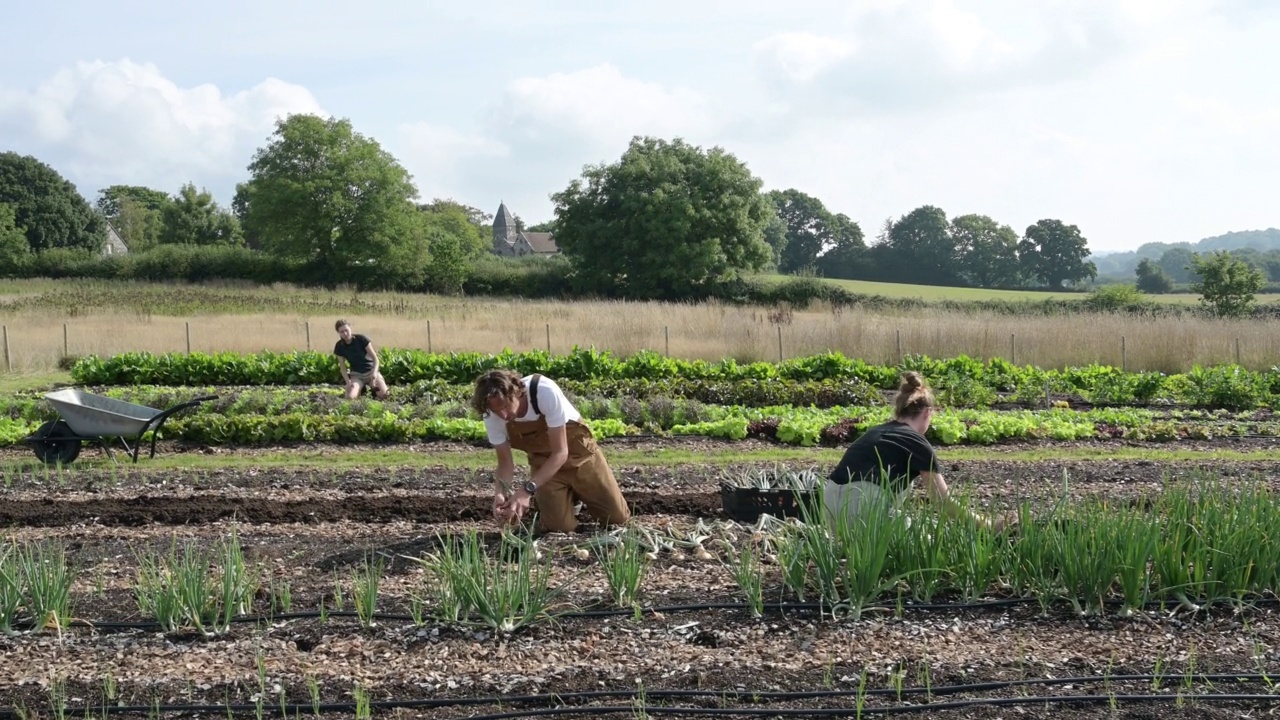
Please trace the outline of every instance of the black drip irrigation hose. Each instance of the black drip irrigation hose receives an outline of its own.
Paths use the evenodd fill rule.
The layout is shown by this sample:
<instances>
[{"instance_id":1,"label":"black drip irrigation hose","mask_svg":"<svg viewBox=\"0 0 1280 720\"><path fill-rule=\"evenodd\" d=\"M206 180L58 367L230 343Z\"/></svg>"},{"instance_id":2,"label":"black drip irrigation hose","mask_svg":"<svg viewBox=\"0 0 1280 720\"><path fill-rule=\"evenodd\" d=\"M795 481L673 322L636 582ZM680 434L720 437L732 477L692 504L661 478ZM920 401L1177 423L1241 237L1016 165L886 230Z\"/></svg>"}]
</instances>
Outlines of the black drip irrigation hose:
<instances>
[{"instance_id":1,"label":"black drip irrigation hose","mask_svg":"<svg viewBox=\"0 0 1280 720\"><path fill-rule=\"evenodd\" d=\"M881 688L861 690L787 691L705 690L591 691L537 695L439 698L369 701L367 707L371 710L534 704L548 706L488 715L468 716L470 720L491 720L579 713L593 715L643 711L651 713L721 715L847 715L850 707L803 709L763 708L720 708L657 706L647 704L648 700L681 699L747 700L756 705L769 701L792 701L821 699L919 696L941 696L1033 686L1082 685L1104 683L1161 681L1175 679L1181 682L1267 682L1270 686L1270 676L1253 673L1221 673L1180 676L1150 674L1029 679L931 687ZM1270 694L1117 694L1074 696L1070 695L1002 698L971 698L943 703L929 702L888 707L863 707L863 714L900 714L993 705L1065 703L1201 701L1224 702L1269 702L1280 705L1280 695ZM150 705L130 706L104 705L61 709L62 716L119 715L166 713L257 713L295 717L301 714L355 711L358 703L354 702L299 704ZM583 701L630 698L633 704L625 706L567 705L571 701ZM0 710L0 718L19 717L14 709Z\"/></svg>"},{"instance_id":2,"label":"black drip irrigation hose","mask_svg":"<svg viewBox=\"0 0 1280 720\"><path fill-rule=\"evenodd\" d=\"M751 610L753 606L744 602L722 602L631 608L620 608L552 613L547 616L551 619L573 619L661 614L670 614L711 610ZM915 611L954 611L981 610L1039 603L1037 598L1004 598L989 601L949 603L915 603L905 602L900 605L875 604L862 607L861 613L881 612L888 613ZM359 618L360 614L354 611L303 611L286 613L243 615L232 618L230 623L268 623L286 620L329 618ZM125 621L70 619L64 627L86 627L100 629L154 629L162 627L158 621ZM779 612L828 612L841 610L827 603L799 602L762 603L761 610ZM394 622L418 622L412 615L383 613L375 613L368 618L373 621ZM1270 607L1280 605L1280 597L1253 598L1238 604L1251 607ZM1180 601L1166 600L1145 602L1142 607L1149 610L1181 607ZM1192 600L1202 611L1216 607L1237 605L1234 601L1220 600L1199 602ZM25 630L34 629L38 624L28 617L12 622L12 628ZM1124 606L1123 600L1106 600L1102 604L1109 607Z\"/></svg>"}]
</instances>

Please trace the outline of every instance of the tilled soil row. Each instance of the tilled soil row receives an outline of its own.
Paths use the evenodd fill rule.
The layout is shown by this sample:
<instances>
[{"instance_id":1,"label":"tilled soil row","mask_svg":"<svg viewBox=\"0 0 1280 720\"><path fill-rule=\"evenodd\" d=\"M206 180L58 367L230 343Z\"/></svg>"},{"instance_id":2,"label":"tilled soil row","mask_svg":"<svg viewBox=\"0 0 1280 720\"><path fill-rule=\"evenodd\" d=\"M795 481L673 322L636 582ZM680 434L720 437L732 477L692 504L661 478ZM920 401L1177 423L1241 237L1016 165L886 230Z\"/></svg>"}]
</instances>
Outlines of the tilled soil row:
<instances>
[{"instance_id":1,"label":"tilled soil row","mask_svg":"<svg viewBox=\"0 0 1280 720\"><path fill-rule=\"evenodd\" d=\"M251 523L320 523L346 520L373 523L407 520L425 523L484 520L490 516L490 474L449 468L380 468L331 470L276 468L248 468L180 471L131 467L123 470L71 469L58 474L14 473L6 478L8 486L0 492L0 526L44 527L77 524L138 526L147 524L184 525L235 519ZM1207 461L1162 463L1142 460L1094 461L1013 461L997 460L947 462L944 472L953 489L984 504L1010 508L1023 502L1101 496L1121 501L1156 494L1179 482L1213 478L1236 482L1260 482L1280 492L1280 462L1241 462ZM778 466L773 463L742 463L729 466L688 464L665 467L619 467L614 469L634 515L688 515L712 518L725 516L719 488L723 480ZM787 463L791 468L805 468L802 463Z\"/></svg>"},{"instance_id":2,"label":"tilled soil row","mask_svg":"<svg viewBox=\"0 0 1280 720\"><path fill-rule=\"evenodd\" d=\"M0 526L55 527L81 524L138 526L151 524L186 525L232 520L256 524L295 523L328 523L347 520L369 523L383 523L405 520L426 523L481 520L492 517L491 497L474 495L429 495L421 494L365 495L359 494L334 497L299 497L283 499L264 497L233 497L214 493L182 497L149 494L126 498L36 499L8 499L0 503ZM636 491L627 496L633 515L689 515L709 517L721 514L721 500L718 494L702 492L676 494Z\"/></svg>"}]
</instances>

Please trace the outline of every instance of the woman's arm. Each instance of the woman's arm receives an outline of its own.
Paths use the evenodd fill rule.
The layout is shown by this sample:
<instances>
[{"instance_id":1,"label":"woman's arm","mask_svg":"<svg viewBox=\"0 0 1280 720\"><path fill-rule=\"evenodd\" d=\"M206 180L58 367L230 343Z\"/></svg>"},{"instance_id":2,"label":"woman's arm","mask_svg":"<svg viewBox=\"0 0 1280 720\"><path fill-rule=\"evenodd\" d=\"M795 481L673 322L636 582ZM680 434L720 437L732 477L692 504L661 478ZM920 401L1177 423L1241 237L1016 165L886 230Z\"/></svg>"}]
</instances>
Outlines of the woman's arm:
<instances>
[{"instance_id":1,"label":"woman's arm","mask_svg":"<svg viewBox=\"0 0 1280 720\"><path fill-rule=\"evenodd\" d=\"M941 473L925 471L920 473L920 477L925 483L927 497L933 502L941 504L944 510L952 518L960 517L965 510L950 496L947 484ZM974 511L969 511L968 515L978 522L999 532L1005 527L1006 523L1004 518L989 519Z\"/></svg>"}]
</instances>

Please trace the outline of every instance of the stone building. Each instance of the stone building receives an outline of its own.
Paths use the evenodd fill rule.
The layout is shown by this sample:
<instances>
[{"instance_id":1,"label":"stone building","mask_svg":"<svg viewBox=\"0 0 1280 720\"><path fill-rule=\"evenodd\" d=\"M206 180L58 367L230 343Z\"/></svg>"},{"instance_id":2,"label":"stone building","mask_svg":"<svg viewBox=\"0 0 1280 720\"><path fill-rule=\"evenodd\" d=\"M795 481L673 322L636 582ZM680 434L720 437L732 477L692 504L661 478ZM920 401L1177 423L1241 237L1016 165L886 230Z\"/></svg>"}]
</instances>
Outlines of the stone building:
<instances>
[{"instance_id":1,"label":"stone building","mask_svg":"<svg viewBox=\"0 0 1280 720\"><path fill-rule=\"evenodd\" d=\"M107 221L107 240L102 253L104 256L126 254L130 251L111 223Z\"/></svg>"},{"instance_id":2,"label":"stone building","mask_svg":"<svg viewBox=\"0 0 1280 720\"><path fill-rule=\"evenodd\" d=\"M493 220L493 252L500 256L514 257L529 255L538 255L547 256L559 254L559 250L551 233L525 231L518 227L514 216L502 202Z\"/></svg>"}]
</instances>

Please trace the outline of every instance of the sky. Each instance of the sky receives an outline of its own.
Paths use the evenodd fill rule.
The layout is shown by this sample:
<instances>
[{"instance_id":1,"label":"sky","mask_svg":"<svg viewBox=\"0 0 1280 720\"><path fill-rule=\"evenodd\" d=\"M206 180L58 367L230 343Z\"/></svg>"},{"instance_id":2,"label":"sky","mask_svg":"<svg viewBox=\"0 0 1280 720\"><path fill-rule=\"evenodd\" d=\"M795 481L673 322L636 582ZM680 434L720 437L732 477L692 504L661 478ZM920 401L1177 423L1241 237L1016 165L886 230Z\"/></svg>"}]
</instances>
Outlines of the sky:
<instances>
[{"instance_id":1,"label":"sky","mask_svg":"<svg viewBox=\"0 0 1280 720\"><path fill-rule=\"evenodd\" d=\"M493 213L501 200L529 225L553 218L551 194L562 190L589 165L617 162L633 136L647 135L725 149L747 165L767 189L798 188L858 222L870 241L888 220L930 204L956 215L980 212L1021 232L1041 218L1077 225L1095 253L1128 250L1147 242L1190 242L1226 232L1280 227L1280 2L1257 0L868 0L853 2L732 0L531 0L504 2L223 0L218 3L59 1L6 7L4 62L0 62L0 149L34 155L70 179L91 203L108 184L137 184L174 192L186 181L207 189L227 206L256 149L268 143L277 118L300 112L345 118L398 159L413 176L423 201L446 197Z\"/></svg>"}]
</instances>

